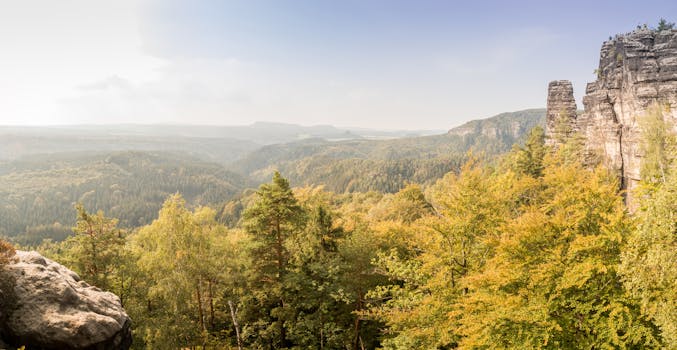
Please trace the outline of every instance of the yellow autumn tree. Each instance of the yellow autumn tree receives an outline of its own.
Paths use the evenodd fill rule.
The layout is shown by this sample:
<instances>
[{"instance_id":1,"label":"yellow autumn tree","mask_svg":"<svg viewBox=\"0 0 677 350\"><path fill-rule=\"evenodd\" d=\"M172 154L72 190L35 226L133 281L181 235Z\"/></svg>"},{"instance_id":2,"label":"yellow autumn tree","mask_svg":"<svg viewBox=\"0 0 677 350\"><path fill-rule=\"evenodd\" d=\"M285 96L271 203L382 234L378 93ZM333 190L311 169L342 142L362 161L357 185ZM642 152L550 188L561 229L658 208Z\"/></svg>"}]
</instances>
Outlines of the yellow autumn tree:
<instances>
[{"instance_id":1,"label":"yellow autumn tree","mask_svg":"<svg viewBox=\"0 0 677 350\"><path fill-rule=\"evenodd\" d=\"M467 276L464 280L469 289L468 297L462 299L454 313L462 320L459 331L462 335L459 348L521 348L544 349L577 348L658 348L662 345L655 326L639 313L638 305L628 298L618 276L620 249L631 228L631 223L625 212L621 197L617 192L618 185L606 169L586 170L578 165L555 159L549 158L541 181L541 195L535 200L522 206L519 214L500 228L500 237L493 256L479 273Z\"/></svg>"},{"instance_id":2,"label":"yellow autumn tree","mask_svg":"<svg viewBox=\"0 0 677 350\"><path fill-rule=\"evenodd\" d=\"M466 164L458 175L448 174L429 191L436 214L423 217L413 223L404 225L406 249L392 249L380 253L374 264L392 280L392 284L379 287L370 292L369 297L376 301L370 311L370 316L385 321L388 327L383 342L384 349L425 349L457 346L461 336L458 332L460 317L454 314L455 305L469 293L462 278L481 269L492 253L498 237L497 232L511 214L515 200L509 200L530 186L515 180L515 174L510 172L491 177L492 170L482 166L474 159Z\"/></svg>"},{"instance_id":3,"label":"yellow autumn tree","mask_svg":"<svg viewBox=\"0 0 677 350\"><path fill-rule=\"evenodd\" d=\"M186 208L185 200L177 194L167 199L159 213L159 217L149 225L142 227L133 238L133 244L138 257L137 266L145 281L145 327L139 327L140 335L149 346L162 348L204 345L208 342L207 335L213 325L214 313L214 299L216 298L219 266L225 263L221 260L228 253L218 249L226 247L218 242L226 241L226 228L215 221L216 212L208 208L199 208L192 212Z\"/></svg>"}]
</instances>

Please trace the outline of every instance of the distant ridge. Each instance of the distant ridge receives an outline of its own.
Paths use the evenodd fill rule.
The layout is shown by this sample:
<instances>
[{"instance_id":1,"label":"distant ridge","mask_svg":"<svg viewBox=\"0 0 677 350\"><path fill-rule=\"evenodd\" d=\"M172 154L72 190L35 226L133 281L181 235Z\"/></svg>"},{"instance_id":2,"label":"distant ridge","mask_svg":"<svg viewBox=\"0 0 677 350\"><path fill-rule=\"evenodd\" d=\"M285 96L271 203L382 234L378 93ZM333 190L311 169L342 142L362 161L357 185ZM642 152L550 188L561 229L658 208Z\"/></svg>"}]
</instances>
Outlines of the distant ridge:
<instances>
[{"instance_id":1,"label":"distant ridge","mask_svg":"<svg viewBox=\"0 0 677 350\"><path fill-rule=\"evenodd\" d=\"M241 174L252 181L261 183L269 180L272 172L277 170L284 174L295 186L324 184L327 189L338 192L361 192L373 190L385 192L396 192L408 182L431 183L450 171L456 171L465 160L468 151L472 150L489 158L508 152L515 143L520 143L531 128L545 123L545 109L530 109L500 114L483 120L473 120L442 134L381 140L351 140L331 142L318 138L282 144L263 146L230 165L230 169Z\"/></svg>"},{"instance_id":2,"label":"distant ridge","mask_svg":"<svg viewBox=\"0 0 677 350\"><path fill-rule=\"evenodd\" d=\"M518 138L529 130L538 125L544 127L545 125L546 108L539 108L537 109L529 109L512 112L506 112L484 119L473 120L453 128L448 131L448 135L467 136L476 136L483 135L487 137L520 139Z\"/></svg>"},{"instance_id":3,"label":"distant ridge","mask_svg":"<svg viewBox=\"0 0 677 350\"><path fill-rule=\"evenodd\" d=\"M42 238L62 239L70 234L74 218L72 203L81 202L89 208L100 209L119 219L122 227L142 225L152 221L166 196L179 191L191 205L217 205L232 198L242 191L269 180L272 172L278 169L295 186L324 185L326 189L340 193L369 191L396 192L409 183L430 184L451 171L457 171L465 161L469 150L490 158L508 152L513 144L521 142L531 126L543 125L545 110L537 109L500 114L487 119L472 121L437 135L395 138L363 138L340 140L312 137L313 133L338 130L332 127L319 126L303 138L290 137L294 142L262 145L255 142L204 136L209 130L204 127L184 131L191 136L168 136L174 127L152 129L148 127L136 129L130 125L118 125L116 130L91 126L76 128L22 128L0 127L0 235L12 237L21 244L38 243ZM257 123L251 129L260 128L266 131L257 137L275 130L276 124ZM290 135L299 130L290 125Z\"/></svg>"}]
</instances>

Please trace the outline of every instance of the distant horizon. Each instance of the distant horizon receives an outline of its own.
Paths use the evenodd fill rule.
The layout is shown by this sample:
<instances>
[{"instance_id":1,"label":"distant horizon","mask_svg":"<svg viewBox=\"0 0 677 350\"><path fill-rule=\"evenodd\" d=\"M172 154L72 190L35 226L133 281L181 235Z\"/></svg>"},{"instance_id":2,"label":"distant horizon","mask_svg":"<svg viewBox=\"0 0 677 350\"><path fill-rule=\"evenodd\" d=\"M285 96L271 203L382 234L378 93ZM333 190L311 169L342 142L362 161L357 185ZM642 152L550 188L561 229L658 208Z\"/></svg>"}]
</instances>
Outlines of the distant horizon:
<instances>
[{"instance_id":1,"label":"distant horizon","mask_svg":"<svg viewBox=\"0 0 677 350\"><path fill-rule=\"evenodd\" d=\"M459 124L443 127L430 129L426 128L419 129L366 127L350 125L320 124L304 124L288 122L259 120L246 124L201 124L183 123L179 122L175 123L168 122L144 123L142 122L136 123L131 122L87 124L89 123L69 124L0 124L0 128L11 128L15 127L20 128L50 128L87 127L128 126L132 127L136 126L149 127L155 126L160 127L164 126L175 127L185 126L226 128L231 127L249 127L261 124L296 126L307 128L318 127L331 127L339 129L352 130L382 131L387 132L444 132L472 121L483 120L493 118L505 113L513 113L531 110L545 110L545 107L527 108L519 110L501 112L497 114L469 119Z\"/></svg>"},{"instance_id":2,"label":"distant horizon","mask_svg":"<svg viewBox=\"0 0 677 350\"><path fill-rule=\"evenodd\" d=\"M296 1L198 0L194 1L122 0L114 2L27 0L0 3L0 119L0 125L162 124L181 125L248 125L258 120L301 125L337 125L372 129L433 130L450 128L484 116L545 105L548 83L553 80L571 80L580 109L586 83L594 81L601 45L610 36L631 31L638 25L655 26L660 18L677 13L677 2L665 0L630 1L620 0L542 2L531 0L505 2L496 0L461 3L433 0L416 1L348 0L337 2Z\"/></svg>"},{"instance_id":3,"label":"distant horizon","mask_svg":"<svg viewBox=\"0 0 677 350\"><path fill-rule=\"evenodd\" d=\"M130 122L112 123L89 124L85 123L79 124L0 124L0 128L57 128L80 127L102 127L100 128L119 126L161 127L165 126L174 127L179 127L183 126L192 127L214 127L218 128L241 127L250 127L259 124L281 125L290 126L296 126L305 128L322 127L331 127L339 129L352 130L363 130L403 132L406 131L442 131L449 130L444 128L432 129L395 129L372 127L349 126L326 124L303 124L287 122L263 121L255 121L248 124L198 124L161 122L153 123L134 123ZM487 119L492 117L490 117L480 119ZM456 127L452 125L450 128Z\"/></svg>"}]
</instances>

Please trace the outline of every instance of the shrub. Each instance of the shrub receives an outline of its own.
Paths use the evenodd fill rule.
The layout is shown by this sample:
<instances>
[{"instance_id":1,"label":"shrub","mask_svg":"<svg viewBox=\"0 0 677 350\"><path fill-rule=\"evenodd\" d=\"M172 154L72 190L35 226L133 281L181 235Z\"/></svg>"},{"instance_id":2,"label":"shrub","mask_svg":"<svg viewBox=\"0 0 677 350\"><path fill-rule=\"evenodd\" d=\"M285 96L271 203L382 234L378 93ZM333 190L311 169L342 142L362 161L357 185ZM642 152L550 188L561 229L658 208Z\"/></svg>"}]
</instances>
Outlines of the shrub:
<instances>
[{"instance_id":1,"label":"shrub","mask_svg":"<svg viewBox=\"0 0 677 350\"><path fill-rule=\"evenodd\" d=\"M10 262L11 258L15 255L15 250L13 246L9 243L3 240L0 240L0 266L4 265Z\"/></svg>"},{"instance_id":2,"label":"shrub","mask_svg":"<svg viewBox=\"0 0 677 350\"><path fill-rule=\"evenodd\" d=\"M661 18L656 29L658 31L667 30L671 30L674 28L675 24L674 22L669 22L663 18Z\"/></svg>"}]
</instances>

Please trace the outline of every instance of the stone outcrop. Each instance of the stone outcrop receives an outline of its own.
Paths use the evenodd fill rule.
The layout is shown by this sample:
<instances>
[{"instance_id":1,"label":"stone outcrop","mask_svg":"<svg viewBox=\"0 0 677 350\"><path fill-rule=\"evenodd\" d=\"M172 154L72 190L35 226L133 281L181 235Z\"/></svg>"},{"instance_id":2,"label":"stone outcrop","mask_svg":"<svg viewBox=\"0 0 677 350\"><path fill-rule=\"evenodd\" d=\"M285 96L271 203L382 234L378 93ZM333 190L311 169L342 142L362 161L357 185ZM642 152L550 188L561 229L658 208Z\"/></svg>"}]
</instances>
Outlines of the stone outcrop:
<instances>
[{"instance_id":1,"label":"stone outcrop","mask_svg":"<svg viewBox=\"0 0 677 350\"><path fill-rule=\"evenodd\" d=\"M89 285L69 269L34 252L16 251L16 260L3 268L2 275L4 282L0 291L3 301L0 305L0 344L4 343L16 346L24 345L29 349L128 349L131 344L131 321L122 306L119 298L113 294Z\"/></svg>"},{"instance_id":2,"label":"stone outcrop","mask_svg":"<svg viewBox=\"0 0 677 350\"><path fill-rule=\"evenodd\" d=\"M677 30L658 31L647 29L639 29L630 33L617 36L602 44L597 81L587 84L586 93L583 99L584 112L575 118L574 127L585 136L586 147L589 151L598 153L610 168L617 172L620 179L622 188L628 190L628 203L632 206L632 191L636 186L640 178L640 168L642 156L638 119L642 117L652 105L658 104L670 108L663 116L674 123L677 118ZM552 120L563 102L565 107L569 105L570 96L561 96L566 89L559 88L561 82L553 82L555 89L548 97L548 135L552 135L555 129L551 127ZM550 100L551 96L555 104L550 110Z\"/></svg>"},{"instance_id":3,"label":"stone outcrop","mask_svg":"<svg viewBox=\"0 0 677 350\"><path fill-rule=\"evenodd\" d=\"M546 129L548 132L546 142L551 145L557 141L567 137L569 132L575 129L575 124L577 116L577 108L574 96L572 83L567 80L550 81L548 88L546 120Z\"/></svg>"},{"instance_id":4,"label":"stone outcrop","mask_svg":"<svg viewBox=\"0 0 677 350\"><path fill-rule=\"evenodd\" d=\"M511 141L511 145L536 126L543 126L545 122L545 109L529 109L519 111L502 113L489 118L473 120L453 128L448 131L448 135L472 138L484 137L492 139L497 139Z\"/></svg>"}]
</instances>

